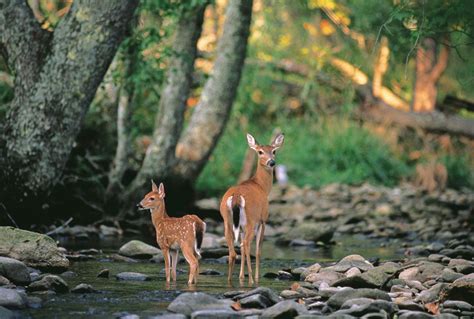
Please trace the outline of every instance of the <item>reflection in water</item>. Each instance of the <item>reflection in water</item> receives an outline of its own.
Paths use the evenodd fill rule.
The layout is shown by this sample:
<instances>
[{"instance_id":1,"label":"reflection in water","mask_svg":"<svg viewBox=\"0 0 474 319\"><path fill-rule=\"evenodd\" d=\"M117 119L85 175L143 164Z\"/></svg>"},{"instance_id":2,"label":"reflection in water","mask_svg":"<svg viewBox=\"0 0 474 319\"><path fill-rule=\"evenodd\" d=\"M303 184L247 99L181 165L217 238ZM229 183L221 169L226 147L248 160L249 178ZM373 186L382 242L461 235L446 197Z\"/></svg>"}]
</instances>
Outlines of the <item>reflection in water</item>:
<instances>
[{"instance_id":1,"label":"reflection in water","mask_svg":"<svg viewBox=\"0 0 474 319\"><path fill-rule=\"evenodd\" d=\"M213 269L221 273L221 275L206 276L200 275L196 286L188 288L186 275L179 275L176 283L166 284L163 268L163 264L154 264L146 261L137 263L113 262L104 257L117 251L118 247L131 239L127 238L120 240L115 239L109 240L103 240L90 242L84 241L73 241L61 242L67 249L76 250L92 247L103 250L104 256L100 256L98 260L73 263L70 270L77 273L76 277L65 278L71 288L80 283L87 283L92 285L101 292L97 294L60 294L46 298L43 308L35 310L24 310L35 318L45 318L75 316L92 318L97 317L111 317L114 313L125 312L137 314L145 317L153 315L165 310L168 304L179 294L186 291L203 291L218 296L228 290L248 290L247 280L239 284L238 272L234 272L233 283L230 287L227 281L227 264L219 260L206 259L201 261L200 270ZM383 243L385 247L381 247L381 242L365 238L360 236L338 238L334 246L309 248L301 247L277 247L272 240L266 240L262 251L261 274L268 272L276 272L284 268L292 268L309 265L316 262L324 263L337 260L349 254L360 254L367 258L377 257L383 260L401 258L398 249L400 242ZM138 272L151 276L152 281L136 282L117 281L114 276L118 273L127 271ZM289 288L290 282L264 278L260 278L259 285L273 288L278 291ZM111 279L97 278L97 274L104 268L110 269ZM179 263L178 268L179 273L187 273L188 268L186 263Z\"/></svg>"}]
</instances>

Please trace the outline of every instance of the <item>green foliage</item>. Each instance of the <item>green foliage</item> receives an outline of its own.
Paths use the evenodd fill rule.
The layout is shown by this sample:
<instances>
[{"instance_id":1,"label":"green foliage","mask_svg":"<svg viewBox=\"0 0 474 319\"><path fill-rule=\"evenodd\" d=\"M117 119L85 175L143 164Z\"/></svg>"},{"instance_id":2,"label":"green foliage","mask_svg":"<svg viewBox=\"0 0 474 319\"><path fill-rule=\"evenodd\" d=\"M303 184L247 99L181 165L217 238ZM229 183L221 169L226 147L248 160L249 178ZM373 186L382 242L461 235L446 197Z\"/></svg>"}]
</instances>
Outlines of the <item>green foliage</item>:
<instances>
[{"instance_id":1,"label":"green foliage","mask_svg":"<svg viewBox=\"0 0 474 319\"><path fill-rule=\"evenodd\" d=\"M440 159L445 166L448 172L448 187L457 189L465 187L468 188L474 188L474 181L473 164L470 160L467 154L458 154L454 155L445 155Z\"/></svg>"},{"instance_id":2,"label":"green foliage","mask_svg":"<svg viewBox=\"0 0 474 319\"><path fill-rule=\"evenodd\" d=\"M358 184L367 181L377 184L394 185L410 172L408 165L380 139L376 137L369 131L340 116L332 116L321 120L292 118L288 119L280 118L274 124L270 123L260 126L254 123L247 128L261 143L268 142L274 127L280 127L285 134L285 146L277 153L277 163L287 166L290 181L300 186L308 185L315 188L334 182L353 184ZM200 178L197 185L198 190L207 194L218 195L235 182L240 171L247 146L243 130L236 122L238 118L232 117L231 123Z\"/></svg>"}]
</instances>

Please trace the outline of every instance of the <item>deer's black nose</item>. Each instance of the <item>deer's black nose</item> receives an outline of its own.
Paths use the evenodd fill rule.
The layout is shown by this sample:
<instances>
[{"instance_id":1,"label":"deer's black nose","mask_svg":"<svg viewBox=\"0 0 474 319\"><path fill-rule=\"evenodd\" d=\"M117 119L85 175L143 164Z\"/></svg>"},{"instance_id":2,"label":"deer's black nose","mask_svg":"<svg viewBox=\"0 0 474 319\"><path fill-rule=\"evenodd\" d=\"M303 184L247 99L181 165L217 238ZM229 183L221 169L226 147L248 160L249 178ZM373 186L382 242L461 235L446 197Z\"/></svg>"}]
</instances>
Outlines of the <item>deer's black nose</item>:
<instances>
[{"instance_id":1,"label":"deer's black nose","mask_svg":"<svg viewBox=\"0 0 474 319\"><path fill-rule=\"evenodd\" d=\"M142 203L139 203L135 206L138 208L142 208L144 207L140 204Z\"/></svg>"},{"instance_id":2,"label":"deer's black nose","mask_svg":"<svg viewBox=\"0 0 474 319\"><path fill-rule=\"evenodd\" d=\"M269 161L268 164L270 167L274 167L276 163L273 159Z\"/></svg>"}]
</instances>

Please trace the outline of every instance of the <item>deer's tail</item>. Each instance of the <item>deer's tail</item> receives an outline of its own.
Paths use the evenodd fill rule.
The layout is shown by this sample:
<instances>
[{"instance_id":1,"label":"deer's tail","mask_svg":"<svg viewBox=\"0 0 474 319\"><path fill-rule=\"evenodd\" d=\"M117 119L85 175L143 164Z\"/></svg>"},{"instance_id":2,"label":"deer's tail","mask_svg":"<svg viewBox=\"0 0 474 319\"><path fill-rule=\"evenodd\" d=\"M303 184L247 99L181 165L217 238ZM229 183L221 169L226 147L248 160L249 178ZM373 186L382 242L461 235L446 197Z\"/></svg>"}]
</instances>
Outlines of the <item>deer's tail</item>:
<instances>
[{"instance_id":1,"label":"deer's tail","mask_svg":"<svg viewBox=\"0 0 474 319\"><path fill-rule=\"evenodd\" d=\"M234 241L237 245L241 226L246 225L245 218L246 220L245 213L245 198L241 194L235 193L227 199L227 205L232 215L233 227Z\"/></svg>"},{"instance_id":2,"label":"deer's tail","mask_svg":"<svg viewBox=\"0 0 474 319\"><path fill-rule=\"evenodd\" d=\"M202 245L203 240L206 229L206 223L199 219L194 222L193 226L195 234L195 243L194 248L195 252L199 259L200 258L201 258L200 250Z\"/></svg>"}]
</instances>

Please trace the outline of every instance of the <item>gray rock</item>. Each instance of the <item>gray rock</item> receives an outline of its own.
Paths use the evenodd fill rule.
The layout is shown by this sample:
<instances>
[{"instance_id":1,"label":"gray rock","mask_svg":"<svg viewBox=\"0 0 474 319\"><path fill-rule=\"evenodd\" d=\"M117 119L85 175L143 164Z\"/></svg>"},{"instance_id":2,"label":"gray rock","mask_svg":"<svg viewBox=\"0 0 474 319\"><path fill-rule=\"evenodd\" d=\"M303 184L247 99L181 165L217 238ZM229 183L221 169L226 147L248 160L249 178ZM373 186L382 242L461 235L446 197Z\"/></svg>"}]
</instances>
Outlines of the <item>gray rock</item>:
<instances>
[{"instance_id":1,"label":"gray rock","mask_svg":"<svg viewBox=\"0 0 474 319\"><path fill-rule=\"evenodd\" d=\"M444 292L445 294L445 299L458 300L464 301L468 302L472 304L474 299L474 273L466 275L457 279L446 288Z\"/></svg>"},{"instance_id":2,"label":"gray rock","mask_svg":"<svg viewBox=\"0 0 474 319\"><path fill-rule=\"evenodd\" d=\"M394 269L384 266L380 266L369 269L365 272L359 275L355 275L351 277L342 278L331 285L336 286L343 286L355 288L377 288L381 286L390 277L391 273L386 271L391 271ZM397 270L395 269L392 273Z\"/></svg>"},{"instance_id":3,"label":"gray rock","mask_svg":"<svg viewBox=\"0 0 474 319\"><path fill-rule=\"evenodd\" d=\"M313 283L315 285L319 285L324 282L328 284L328 285L332 285L344 276L340 273L335 271L324 269L326 270L320 270L320 272L316 273L310 273L307 277L306 275L305 281Z\"/></svg>"},{"instance_id":4,"label":"gray rock","mask_svg":"<svg viewBox=\"0 0 474 319\"><path fill-rule=\"evenodd\" d=\"M198 273L201 275L212 276L222 276L223 274L223 273L213 269L206 269Z\"/></svg>"},{"instance_id":5,"label":"gray rock","mask_svg":"<svg viewBox=\"0 0 474 319\"><path fill-rule=\"evenodd\" d=\"M27 296L27 304L28 308L37 309L38 309L42 307L42 302L43 302L41 298L33 296Z\"/></svg>"},{"instance_id":6,"label":"gray rock","mask_svg":"<svg viewBox=\"0 0 474 319\"><path fill-rule=\"evenodd\" d=\"M46 275L39 280L32 283L26 287L27 292L41 291L50 290L54 291L58 293L65 293L69 291L68 285L61 277L54 275Z\"/></svg>"},{"instance_id":7,"label":"gray rock","mask_svg":"<svg viewBox=\"0 0 474 319\"><path fill-rule=\"evenodd\" d=\"M141 273L131 272L122 272L120 273L119 273L115 276L117 280L130 281L146 281L151 280L151 277L147 275Z\"/></svg>"},{"instance_id":8,"label":"gray rock","mask_svg":"<svg viewBox=\"0 0 474 319\"><path fill-rule=\"evenodd\" d=\"M238 312L235 311L231 309L206 309L202 310L194 311L191 315L191 319L207 319L207 318L211 319L215 318L216 319L229 319L244 318L244 316Z\"/></svg>"},{"instance_id":9,"label":"gray rock","mask_svg":"<svg viewBox=\"0 0 474 319\"><path fill-rule=\"evenodd\" d=\"M108 269L103 269L98 273L97 277L102 278L109 278L110 272L110 270Z\"/></svg>"},{"instance_id":10,"label":"gray rock","mask_svg":"<svg viewBox=\"0 0 474 319\"><path fill-rule=\"evenodd\" d=\"M266 308L274 304L273 302L272 302L262 294L255 294L244 298L240 299L240 303L243 308L257 308L259 309Z\"/></svg>"},{"instance_id":11,"label":"gray rock","mask_svg":"<svg viewBox=\"0 0 474 319\"><path fill-rule=\"evenodd\" d=\"M372 268L374 266L363 257L359 255L350 255L343 258L337 263L333 266L327 268L338 272L345 272L349 270L351 268L355 267L362 271L366 271Z\"/></svg>"},{"instance_id":12,"label":"gray rock","mask_svg":"<svg viewBox=\"0 0 474 319\"><path fill-rule=\"evenodd\" d=\"M283 290L280 294L280 296L284 299L294 299L303 297L303 294L297 291L293 290Z\"/></svg>"},{"instance_id":13,"label":"gray rock","mask_svg":"<svg viewBox=\"0 0 474 319\"><path fill-rule=\"evenodd\" d=\"M155 316L148 317L148 319L184 319L188 318L188 317L182 314L174 313L166 313L162 314Z\"/></svg>"},{"instance_id":14,"label":"gray rock","mask_svg":"<svg viewBox=\"0 0 474 319\"><path fill-rule=\"evenodd\" d=\"M263 311L260 318L279 318L283 319L290 318L294 318L300 315L308 314L308 311L305 306L290 300L286 300L278 303Z\"/></svg>"},{"instance_id":15,"label":"gray rock","mask_svg":"<svg viewBox=\"0 0 474 319\"><path fill-rule=\"evenodd\" d=\"M3 276L0 275L0 286L4 286L12 284L11 283L8 279Z\"/></svg>"},{"instance_id":16,"label":"gray rock","mask_svg":"<svg viewBox=\"0 0 474 319\"><path fill-rule=\"evenodd\" d=\"M294 239L290 241L289 246L292 247L313 247L315 246L315 242L314 241L310 241L301 239Z\"/></svg>"},{"instance_id":17,"label":"gray rock","mask_svg":"<svg viewBox=\"0 0 474 319\"><path fill-rule=\"evenodd\" d=\"M256 294L262 295L268 299L273 304L277 303L281 300L278 295L275 291L269 288L265 287L259 287L257 288L252 290L238 295L233 298L234 300L238 300L254 295L258 295Z\"/></svg>"},{"instance_id":18,"label":"gray rock","mask_svg":"<svg viewBox=\"0 0 474 319\"><path fill-rule=\"evenodd\" d=\"M464 301L451 300L447 300L442 304L443 308L460 309L458 310L465 311L472 311L474 310L474 306Z\"/></svg>"},{"instance_id":19,"label":"gray rock","mask_svg":"<svg viewBox=\"0 0 474 319\"><path fill-rule=\"evenodd\" d=\"M162 255L161 250L155 247L138 240L132 240L125 244L119 249L118 254L128 257L140 259L149 259L156 255Z\"/></svg>"},{"instance_id":20,"label":"gray rock","mask_svg":"<svg viewBox=\"0 0 474 319\"><path fill-rule=\"evenodd\" d=\"M358 275L362 274L361 273L360 269L356 267L353 267L351 268L345 272L345 276L348 277L352 277Z\"/></svg>"},{"instance_id":21,"label":"gray rock","mask_svg":"<svg viewBox=\"0 0 474 319\"><path fill-rule=\"evenodd\" d=\"M58 248L56 243L51 237L41 234L11 227L6 227L0 226L0 255L9 257L23 262L29 266L41 269L63 271L69 267L69 261L63 253Z\"/></svg>"},{"instance_id":22,"label":"gray rock","mask_svg":"<svg viewBox=\"0 0 474 319\"><path fill-rule=\"evenodd\" d=\"M392 303L388 301L384 300L375 300L368 298L354 298L356 299L347 300L341 307L341 309L347 309L345 313L354 316L359 317L369 313L384 311L389 314L393 314L394 312L398 311L398 307Z\"/></svg>"},{"instance_id":23,"label":"gray rock","mask_svg":"<svg viewBox=\"0 0 474 319\"><path fill-rule=\"evenodd\" d=\"M424 290L419 294L415 300L416 301L420 301L424 303L429 303L434 301L438 299L440 295L440 293L444 288L448 286L448 284L444 283L439 283L437 284L436 284L432 287L430 289Z\"/></svg>"},{"instance_id":24,"label":"gray rock","mask_svg":"<svg viewBox=\"0 0 474 319\"><path fill-rule=\"evenodd\" d=\"M396 303L399 308L399 309L403 310L418 311L424 311L424 307L423 306L419 304L409 300L404 300L406 301L396 302Z\"/></svg>"},{"instance_id":25,"label":"gray rock","mask_svg":"<svg viewBox=\"0 0 474 319\"><path fill-rule=\"evenodd\" d=\"M317 223L304 223L292 228L288 231L282 234L277 240L277 244L288 245L291 241L296 239L300 240L316 242L320 241L325 243L330 242L334 234L335 227L332 223L328 222L319 222Z\"/></svg>"},{"instance_id":26,"label":"gray rock","mask_svg":"<svg viewBox=\"0 0 474 319\"><path fill-rule=\"evenodd\" d=\"M14 319L16 317L14 313L8 309L2 306L0 306L0 318L5 319Z\"/></svg>"},{"instance_id":27,"label":"gray rock","mask_svg":"<svg viewBox=\"0 0 474 319\"><path fill-rule=\"evenodd\" d=\"M189 316L194 312L200 310L211 310L209 309L218 310L233 310L230 306L233 302L230 300L220 300L214 297L204 293L200 292L187 292L180 295L170 303L167 309L172 312L179 313Z\"/></svg>"},{"instance_id":28,"label":"gray rock","mask_svg":"<svg viewBox=\"0 0 474 319\"><path fill-rule=\"evenodd\" d=\"M462 277L463 275L463 274L455 272L449 268L445 268L442 272L440 278L438 278L444 282L446 282L450 283Z\"/></svg>"},{"instance_id":29,"label":"gray rock","mask_svg":"<svg viewBox=\"0 0 474 319\"><path fill-rule=\"evenodd\" d=\"M89 284L82 283L80 284L79 284L72 289L71 290L72 293L94 293L98 292L93 286Z\"/></svg>"},{"instance_id":30,"label":"gray rock","mask_svg":"<svg viewBox=\"0 0 474 319\"><path fill-rule=\"evenodd\" d=\"M317 273L322 268L320 264L318 263L316 263L312 265L311 266L304 269L301 274L300 277L301 280L305 280L306 277L311 273Z\"/></svg>"},{"instance_id":31,"label":"gray rock","mask_svg":"<svg viewBox=\"0 0 474 319\"><path fill-rule=\"evenodd\" d=\"M388 301L392 301L390 297L386 292L376 289L361 288L363 289L359 289L343 290L338 292L329 298L327 302L328 306L334 309L338 309L348 300L358 298L362 298L379 299Z\"/></svg>"},{"instance_id":32,"label":"gray rock","mask_svg":"<svg viewBox=\"0 0 474 319\"><path fill-rule=\"evenodd\" d=\"M23 262L7 257L0 257L0 275L2 275L14 283L20 285L28 285L31 281L29 271L27 267Z\"/></svg>"},{"instance_id":33,"label":"gray rock","mask_svg":"<svg viewBox=\"0 0 474 319\"><path fill-rule=\"evenodd\" d=\"M0 306L3 307L14 309L20 309L25 308L27 304L27 300L20 293L14 289L0 288Z\"/></svg>"},{"instance_id":34,"label":"gray rock","mask_svg":"<svg viewBox=\"0 0 474 319\"><path fill-rule=\"evenodd\" d=\"M430 319L435 317L425 312L417 311L408 311L404 310L399 312L398 313L398 319Z\"/></svg>"}]
</instances>

